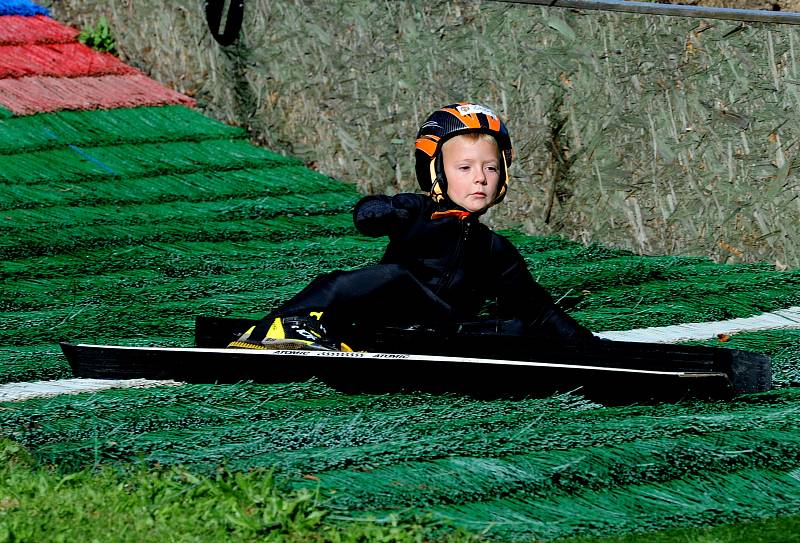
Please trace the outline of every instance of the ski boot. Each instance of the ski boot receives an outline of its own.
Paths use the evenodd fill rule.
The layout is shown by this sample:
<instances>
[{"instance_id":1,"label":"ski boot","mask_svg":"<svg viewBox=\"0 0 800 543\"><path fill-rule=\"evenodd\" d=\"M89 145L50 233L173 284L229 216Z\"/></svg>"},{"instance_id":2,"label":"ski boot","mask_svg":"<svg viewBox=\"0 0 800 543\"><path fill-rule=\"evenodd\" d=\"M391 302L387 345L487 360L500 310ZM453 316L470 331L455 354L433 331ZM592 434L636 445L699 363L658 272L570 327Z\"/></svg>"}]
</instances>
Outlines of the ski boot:
<instances>
[{"instance_id":1,"label":"ski boot","mask_svg":"<svg viewBox=\"0 0 800 543\"><path fill-rule=\"evenodd\" d=\"M335 342L327 338L327 333L320 321L322 312L313 312L305 317L300 316L276 317L271 321L263 320L248 330L240 337L229 344L227 348L236 348L266 350L291 349L336 351L352 352L347 344Z\"/></svg>"}]
</instances>

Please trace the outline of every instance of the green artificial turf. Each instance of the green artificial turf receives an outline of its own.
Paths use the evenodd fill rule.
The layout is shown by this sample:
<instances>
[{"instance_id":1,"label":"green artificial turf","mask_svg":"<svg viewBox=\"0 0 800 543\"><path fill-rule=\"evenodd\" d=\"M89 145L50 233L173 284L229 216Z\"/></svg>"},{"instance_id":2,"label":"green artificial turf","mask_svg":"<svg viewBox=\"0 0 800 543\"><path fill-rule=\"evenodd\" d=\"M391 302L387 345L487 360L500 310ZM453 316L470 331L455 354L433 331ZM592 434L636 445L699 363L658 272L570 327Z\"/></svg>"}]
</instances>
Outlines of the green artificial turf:
<instances>
[{"instance_id":1,"label":"green artificial turf","mask_svg":"<svg viewBox=\"0 0 800 543\"><path fill-rule=\"evenodd\" d=\"M773 357L777 390L727 401L608 407L586 401L577 390L547 398L483 401L460 396L415 394L347 395L316 381L278 385L250 383L116 390L0 404L0 434L27 448L38 467L12 473L16 491L41 487L41 517L24 518L13 495L1 509L23 536L38 540L59 518L67 540L89 519L120 516L98 526L110 531L131 523L131 539L169 538L153 519L183 525L187 534L207 523L210 540L225 532L241 540L277 534L268 522L241 516L242 504L257 494L269 497L253 511L260 520L275 503L301 503L296 529L301 535L320 530L332 540L365 537L359 530L397 530L400 541L430 537L430 530L452 525L489 539L508 541L644 533L787 516L800 509L800 444L796 423L800 410L800 358L797 329L740 334L724 344L712 339L704 344L761 351ZM355 235L350 210L359 196L353 188L303 166L299 161L249 145L241 132L181 107L17 116L0 123L0 277L0 383L69 377L70 371L56 344L59 340L134 345L190 346L196 315L259 317L293 295L319 273L378 262L387 241ZM779 271L765 264L719 265L701 257L639 256L624 250L508 231L535 276L574 317L596 331L740 317L800 304L800 271ZM303 524L320 510L324 525L346 522L345 536ZM147 505L138 488L155 488ZM361 527L350 518L375 518ZM221 506L215 510L209 496L218 496ZM392 537L375 531L368 537Z\"/></svg>"},{"instance_id":2,"label":"green artificial turf","mask_svg":"<svg viewBox=\"0 0 800 543\"><path fill-rule=\"evenodd\" d=\"M103 466L172 467L210 476L221 468L238 474L268 468L286 488L318 492L321 505L340 514L402 519L406 523L423 516L503 540L547 539L591 533L612 534L751 520L792 513L800 506L800 480L795 476L800 459L800 440L796 427L800 389L793 388L721 402L694 402L648 406L606 407L569 395L514 401L483 401L460 397L415 394L345 395L314 381L283 385L196 385L61 396L1 405L0 425L10 430L9 436L29 449L38 464L56 466L63 474Z\"/></svg>"},{"instance_id":3,"label":"green artificial turf","mask_svg":"<svg viewBox=\"0 0 800 543\"><path fill-rule=\"evenodd\" d=\"M395 517L381 518L343 514L324 507L319 490L309 489L292 490L278 485L269 469L234 473L221 469L205 476L175 467L82 470L66 474L53 469L37 468L30 454L18 444L8 440L0 440L0 542L33 541L108 541L123 542L174 541L311 542L474 543L503 540L486 538L485 534L471 533L427 516L401 521ZM792 543L800 540L800 515L700 528L675 529L602 538L571 538L557 540L562 543Z\"/></svg>"},{"instance_id":4,"label":"green artificial turf","mask_svg":"<svg viewBox=\"0 0 800 543\"><path fill-rule=\"evenodd\" d=\"M766 519L758 521L736 523L704 528L677 529L605 538L578 538L563 540L563 543L738 543L795 543L800 541L800 515Z\"/></svg>"},{"instance_id":5,"label":"green artificial turf","mask_svg":"<svg viewBox=\"0 0 800 543\"><path fill-rule=\"evenodd\" d=\"M112 145L119 143L197 141L219 138L244 138L244 131L213 120L183 106L162 106L160 107L127 108L92 111L65 111L17 117L4 121L0 126L0 154L8 155L58 149L67 146L78 148L85 146Z\"/></svg>"}]
</instances>

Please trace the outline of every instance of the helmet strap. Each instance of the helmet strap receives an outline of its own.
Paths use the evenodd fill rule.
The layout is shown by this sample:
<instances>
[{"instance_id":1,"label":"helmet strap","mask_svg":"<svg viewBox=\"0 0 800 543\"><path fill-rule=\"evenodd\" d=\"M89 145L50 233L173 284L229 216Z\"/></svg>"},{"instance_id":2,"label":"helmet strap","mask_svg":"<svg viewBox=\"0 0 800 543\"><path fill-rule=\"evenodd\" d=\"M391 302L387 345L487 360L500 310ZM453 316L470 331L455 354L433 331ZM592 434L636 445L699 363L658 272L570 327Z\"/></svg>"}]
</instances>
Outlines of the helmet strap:
<instances>
[{"instance_id":1,"label":"helmet strap","mask_svg":"<svg viewBox=\"0 0 800 543\"><path fill-rule=\"evenodd\" d=\"M446 185L443 172L440 174L436 165L437 157L433 158L430 163L430 172L432 183L430 194L436 203L442 203L446 197Z\"/></svg>"}]
</instances>

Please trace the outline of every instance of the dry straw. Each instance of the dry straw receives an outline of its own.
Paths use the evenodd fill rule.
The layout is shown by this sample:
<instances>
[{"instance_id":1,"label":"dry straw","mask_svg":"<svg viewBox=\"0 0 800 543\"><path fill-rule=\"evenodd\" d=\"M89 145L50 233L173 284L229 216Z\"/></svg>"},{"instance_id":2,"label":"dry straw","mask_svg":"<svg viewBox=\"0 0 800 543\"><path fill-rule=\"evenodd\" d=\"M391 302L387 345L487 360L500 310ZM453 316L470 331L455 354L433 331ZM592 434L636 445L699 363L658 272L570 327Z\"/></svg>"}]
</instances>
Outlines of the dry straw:
<instances>
[{"instance_id":1,"label":"dry straw","mask_svg":"<svg viewBox=\"0 0 800 543\"><path fill-rule=\"evenodd\" d=\"M798 30L789 26L577 11L473 1L321 2L255 0L247 3L242 40L222 49L209 36L200 6L186 0L166 4L151 1L108 4L75 0L53 4L54 15L84 27L95 23L101 14L109 18L124 59L163 82L193 96L209 115L247 127L255 140L277 150L298 156L325 173L356 183L364 193L414 190L411 143L420 120L434 107L463 98L489 103L507 119L518 151L510 197L490 218L497 226L520 225L535 234L556 233L586 242L610 243L643 253L708 254L722 261L768 261L779 267L800 265L800 188L792 166L797 152Z\"/></svg>"}]
</instances>

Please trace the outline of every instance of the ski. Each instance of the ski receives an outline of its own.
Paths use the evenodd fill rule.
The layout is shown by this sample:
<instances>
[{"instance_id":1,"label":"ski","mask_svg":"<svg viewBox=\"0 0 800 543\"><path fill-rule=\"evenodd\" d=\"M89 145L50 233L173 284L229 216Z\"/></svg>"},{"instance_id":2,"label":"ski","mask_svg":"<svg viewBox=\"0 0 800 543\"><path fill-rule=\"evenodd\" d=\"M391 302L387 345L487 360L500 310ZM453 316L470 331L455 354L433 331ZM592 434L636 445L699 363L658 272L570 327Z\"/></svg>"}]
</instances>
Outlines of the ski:
<instances>
[{"instance_id":1,"label":"ski","mask_svg":"<svg viewBox=\"0 0 800 543\"><path fill-rule=\"evenodd\" d=\"M316 379L345 392L381 393L407 391L467 394L478 397L524 397L579 390L582 395L608 403L659 400L672 401L687 397L729 397L734 394L766 391L772 387L771 360L763 354L724 348L600 340L560 344L541 338L503 335L501 323L497 330L487 334L484 326L473 330L468 326L450 330L384 328L377 330L354 330L354 343L361 352L320 351L291 349L257 350L224 348L255 323L253 319L200 317L195 322L195 347L178 348L144 347L60 343L76 377L108 379L166 379L196 383L233 383L238 382L285 383Z\"/></svg>"},{"instance_id":2,"label":"ski","mask_svg":"<svg viewBox=\"0 0 800 543\"><path fill-rule=\"evenodd\" d=\"M359 330L354 330L353 346L370 352L393 353L553 363L553 364L643 370L668 373L683 372L688 374L709 373L721 373L727 375L734 393L763 392L772 387L771 359L763 354L729 348L602 340L572 343L554 342L545 338L526 337L471 332L467 329L449 332L421 329L382 328L365 333L358 337ZM195 323L195 346L200 347L225 347L256 322L248 319L198 316Z\"/></svg>"},{"instance_id":3,"label":"ski","mask_svg":"<svg viewBox=\"0 0 800 543\"><path fill-rule=\"evenodd\" d=\"M245 381L276 383L304 381L314 378L345 392L383 393L405 391L418 391L438 393L462 393L480 397L521 397L579 390L588 397L614 402L649 400L674 400L689 396L727 397L737 391L727 373L715 371L668 371L592 365L395 353L288 350L248 350L242 349L134 347L61 343L62 348L76 377L127 379L169 379L197 383L231 383Z\"/></svg>"}]
</instances>

